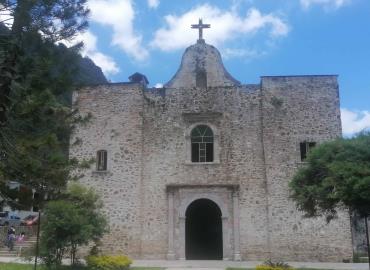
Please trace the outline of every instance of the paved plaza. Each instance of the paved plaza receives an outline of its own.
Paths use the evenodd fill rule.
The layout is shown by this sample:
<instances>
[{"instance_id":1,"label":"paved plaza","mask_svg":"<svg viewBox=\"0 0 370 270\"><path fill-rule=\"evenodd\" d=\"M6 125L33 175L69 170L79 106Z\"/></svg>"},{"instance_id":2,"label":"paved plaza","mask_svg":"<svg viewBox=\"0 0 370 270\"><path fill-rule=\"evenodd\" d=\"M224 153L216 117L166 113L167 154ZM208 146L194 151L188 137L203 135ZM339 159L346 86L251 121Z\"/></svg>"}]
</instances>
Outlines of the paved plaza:
<instances>
[{"instance_id":1,"label":"paved plaza","mask_svg":"<svg viewBox=\"0 0 370 270\"><path fill-rule=\"evenodd\" d=\"M134 260L132 267L162 267L168 270L190 270L188 269L197 270L221 270L225 269L229 267L242 268L253 268L257 265L263 263L260 261L238 261L196 260L172 260L174 261L166 260ZM345 270L368 270L369 265L366 263L345 263L311 262L287 262L295 268L320 269ZM18 257L0 257L0 262L28 263ZM71 261L65 259L65 264L67 264Z\"/></svg>"},{"instance_id":2,"label":"paved plaza","mask_svg":"<svg viewBox=\"0 0 370 270\"><path fill-rule=\"evenodd\" d=\"M176 260L172 261L166 260L138 260L133 262L132 266L145 267L163 267L169 270L179 270L193 268L191 269L210 270L216 270L225 269L229 267L242 268L254 268L256 265L264 263L261 261L236 261L198 260ZM295 268L314 268L319 269L350 270L368 270L368 263L344 263L310 262L289 262L287 263Z\"/></svg>"}]
</instances>

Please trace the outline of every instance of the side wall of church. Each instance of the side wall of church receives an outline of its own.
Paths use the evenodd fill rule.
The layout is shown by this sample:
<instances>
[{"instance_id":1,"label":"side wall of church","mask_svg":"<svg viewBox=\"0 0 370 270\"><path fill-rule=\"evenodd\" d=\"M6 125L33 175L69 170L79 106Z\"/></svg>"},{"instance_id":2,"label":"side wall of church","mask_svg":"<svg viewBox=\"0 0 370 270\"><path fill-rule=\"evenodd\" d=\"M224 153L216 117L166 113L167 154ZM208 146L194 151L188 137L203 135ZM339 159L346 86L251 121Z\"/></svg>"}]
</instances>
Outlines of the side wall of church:
<instances>
[{"instance_id":1,"label":"side wall of church","mask_svg":"<svg viewBox=\"0 0 370 270\"><path fill-rule=\"evenodd\" d=\"M143 237L143 258L165 258L168 243L167 204L166 185L180 184L193 185L228 185L235 184L240 186L240 232L241 247L247 258L254 259L258 258L263 259L268 257L267 238L267 218L260 117L259 86L254 85L237 88L220 88L166 89L165 98L147 94L146 107L144 121L144 178L145 188L144 195L145 201ZM211 126L219 139L219 161L214 164L192 163L187 155L186 137L190 132L191 127L197 124L206 124ZM178 230L179 224L175 223L175 239L181 238ZM227 204L229 212L232 213L232 204ZM232 227L223 229L232 231ZM208 116L209 112L217 115ZM180 205L174 205L176 210ZM180 214L175 211L175 217ZM232 243L225 243L233 247ZM175 250L180 248L176 245Z\"/></svg>"},{"instance_id":2,"label":"side wall of church","mask_svg":"<svg viewBox=\"0 0 370 270\"><path fill-rule=\"evenodd\" d=\"M95 189L101 196L104 203L104 213L108 219L111 232L105 236L103 249L109 254L128 254L138 257L141 252L141 203L142 143L142 116L143 102L141 85L135 84L110 84L84 88L77 92L74 97L79 113L83 116L91 115L90 120L78 126L71 139L70 156L81 160L95 158L97 150L107 150L108 162L107 171L96 171L95 163L92 164L90 169L82 171L83 175L80 182Z\"/></svg>"},{"instance_id":3,"label":"side wall of church","mask_svg":"<svg viewBox=\"0 0 370 270\"><path fill-rule=\"evenodd\" d=\"M339 218L327 225L323 218L307 219L302 218L302 213L297 211L295 205L289 198L288 183L296 171L302 164L300 157L300 142L314 142L319 143L341 137L341 127L339 105L338 85L336 76L300 76L296 77L263 77L261 84L262 89L263 127L263 136L266 166L266 173L268 197L269 220L269 229L271 252L275 258L286 260L310 260L339 261L350 258L352 252L349 214L344 212L340 213Z\"/></svg>"}]
</instances>

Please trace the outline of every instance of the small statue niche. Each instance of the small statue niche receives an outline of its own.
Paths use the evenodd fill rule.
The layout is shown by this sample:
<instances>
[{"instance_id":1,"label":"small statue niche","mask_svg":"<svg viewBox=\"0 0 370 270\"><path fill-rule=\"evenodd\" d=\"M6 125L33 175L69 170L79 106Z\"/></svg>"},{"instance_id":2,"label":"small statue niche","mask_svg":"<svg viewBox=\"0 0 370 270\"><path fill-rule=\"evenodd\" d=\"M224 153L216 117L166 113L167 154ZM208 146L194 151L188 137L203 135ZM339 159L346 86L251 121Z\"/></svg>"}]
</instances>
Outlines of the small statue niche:
<instances>
[{"instance_id":1,"label":"small statue niche","mask_svg":"<svg viewBox=\"0 0 370 270\"><path fill-rule=\"evenodd\" d=\"M196 87L201 88L207 88L207 74L205 70L198 70L196 74Z\"/></svg>"}]
</instances>

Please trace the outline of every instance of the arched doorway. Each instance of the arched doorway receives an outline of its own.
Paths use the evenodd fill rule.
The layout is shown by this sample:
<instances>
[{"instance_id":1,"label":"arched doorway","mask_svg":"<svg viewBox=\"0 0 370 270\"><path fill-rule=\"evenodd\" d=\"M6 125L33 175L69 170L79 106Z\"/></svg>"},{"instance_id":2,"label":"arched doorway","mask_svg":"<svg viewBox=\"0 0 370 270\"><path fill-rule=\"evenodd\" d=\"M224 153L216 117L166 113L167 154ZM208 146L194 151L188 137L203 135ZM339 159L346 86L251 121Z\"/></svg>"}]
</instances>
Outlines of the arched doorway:
<instances>
[{"instance_id":1,"label":"arched doorway","mask_svg":"<svg viewBox=\"0 0 370 270\"><path fill-rule=\"evenodd\" d=\"M199 199L192 202L188 207L185 214L186 215L185 234L185 245L186 259L191 260L223 260L222 224L221 211L217 204L208 199Z\"/></svg>"}]
</instances>

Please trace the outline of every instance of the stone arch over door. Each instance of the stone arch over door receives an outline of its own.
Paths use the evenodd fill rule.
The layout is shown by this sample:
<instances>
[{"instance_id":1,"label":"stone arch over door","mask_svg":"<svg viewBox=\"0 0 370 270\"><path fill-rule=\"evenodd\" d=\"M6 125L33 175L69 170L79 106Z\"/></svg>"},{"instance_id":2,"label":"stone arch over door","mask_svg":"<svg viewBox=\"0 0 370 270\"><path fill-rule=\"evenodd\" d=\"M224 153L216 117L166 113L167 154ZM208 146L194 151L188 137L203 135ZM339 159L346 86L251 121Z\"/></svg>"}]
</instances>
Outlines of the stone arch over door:
<instances>
[{"instance_id":1,"label":"stone arch over door","mask_svg":"<svg viewBox=\"0 0 370 270\"><path fill-rule=\"evenodd\" d=\"M207 199L212 201L217 204L218 207L220 208L222 217L224 217L228 218L229 216L229 212L225 204L222 200L219 195L215 194L193 194L191 197L187 198L183 201L182 202L179 209L179 217L185 217L186 210L187 210L190 204L197 200L202 199Z\"/></svg>"},{"instance_id":2,"label":"stone arch over door","mask_svg":"<svg viewBox=\"0 0 370 270\"><path fill-rule=\"evenodd\" d=\"M186 211L193 202L200 199L206 199L211 201L217 205L221 212L222 234L222 250L223 260L240 260L239 223L239 185L229 185L167 185L168 211L168 249L167 258L184 260L186 259L185 244L186 218Z\"/></svg>"}]
</instances>

